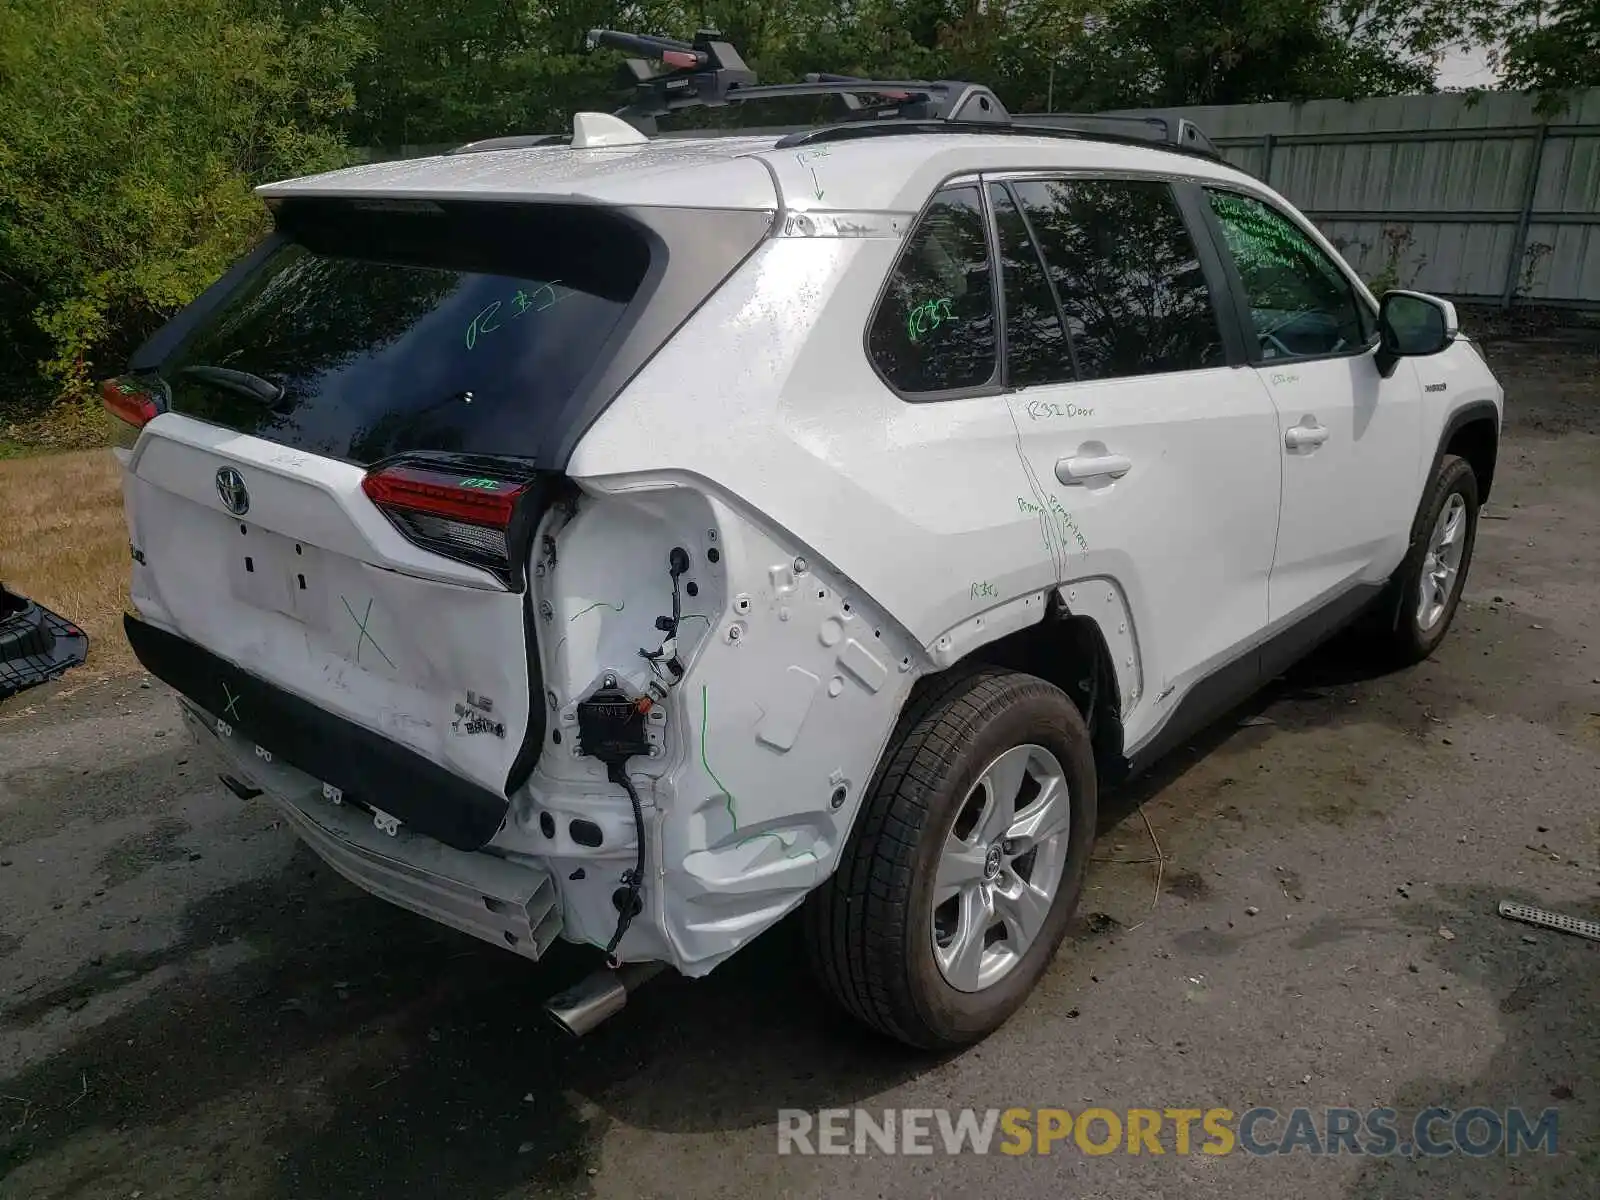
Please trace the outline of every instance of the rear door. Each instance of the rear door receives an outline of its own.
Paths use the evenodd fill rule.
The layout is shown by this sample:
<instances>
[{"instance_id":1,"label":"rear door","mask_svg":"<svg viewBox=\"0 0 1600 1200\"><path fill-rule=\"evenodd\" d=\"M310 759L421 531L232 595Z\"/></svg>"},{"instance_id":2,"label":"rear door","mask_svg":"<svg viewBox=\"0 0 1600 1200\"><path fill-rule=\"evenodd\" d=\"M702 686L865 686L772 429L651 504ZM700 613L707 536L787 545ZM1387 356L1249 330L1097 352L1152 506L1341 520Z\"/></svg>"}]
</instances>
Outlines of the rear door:
<instances>
[{"instance_id":1,"label":"rear door","mask_svg":"<svg viewBox=\"0 0 1600 1200\"><path fill-rule=\"evenodd\" d=\"M1280 483L1274 410L1219 312L1227 307L1205 268L1212 242L1199 240L1167 180L1034 173L955 181L936 193L905 240L873 313L867 339L872 365L900 401L888 411L888 454L872 438L838 439L854 473L887 499L910 529L935 533L954 580L952 616L977 613L940 642L956 644L967 630L988 636L999 621L1037 621L1039 597L1065 583L1067 606L1100 622L1115 647L1127 745L1147 741L1201 677L1227 662L1229 687L1248 688L1257 676L1251 641L1264 627Z\"/></svg>"},{"instance_id":2,"label":"rear door","mask_svg":"<svg viewBox=\"0 0 1600 1200\"><path fill-rule=\"evenodd\" d=\"M316 202L279 214L280 242L152 371L123 382L127 392L147 397L154 415L126 466L125 498L134 558L130 639L146 664L226 725L324 781L453 845L476 849L496 833L512 791L531 770L542 733L542 695L523 580L534 522L561 486L551 452L577 396L622 329L652 262L647 237L606 210L447 202Z\"/></svg>"},{"instance_id":3,"label":"rear door","mask_svg":"<svg viewBox=\"0 0 1600 1200\"><path fill-rule=\"evenodd\" d=\"M1157 723L1198 679L1242 654L1267 623L1267 592L1280 490L1274 409L1250 371L1231 365L1223 306L1209 284L1201 248L1169 183L1149 178L1021 178L988 184L1002 258L1008 384L1018 390L1009 401L1028 460L1041 528L1058 559L1057 575L1064 580L1104 571L1126 591L1141 659L1153 673L1144 681L1147 700L1127 722L1130 742ZM1255 682L1247 667L1239 685Z\"/></svg>"},{"instance_id":4,"label":"rear door","mask_svg":"<svg viewBox=\"0 0 1600 1200\"><path fill-rule=\"evenodd\" d=\"M1304 227L1264 199L1231 190L1209 187L1204 194L1245 301L1251 361L1276 405L1284 496L1269 589L1272 621L1288 620L1342 600L1354 606L1364 597L1359 583L1380 583L1404 556L1414 508L1415 465L1422 453L1421 398L1415 367L1402 358L1387 376L1377 366L1376 316L1346 275Z\"/></svg>"}]
</instances>

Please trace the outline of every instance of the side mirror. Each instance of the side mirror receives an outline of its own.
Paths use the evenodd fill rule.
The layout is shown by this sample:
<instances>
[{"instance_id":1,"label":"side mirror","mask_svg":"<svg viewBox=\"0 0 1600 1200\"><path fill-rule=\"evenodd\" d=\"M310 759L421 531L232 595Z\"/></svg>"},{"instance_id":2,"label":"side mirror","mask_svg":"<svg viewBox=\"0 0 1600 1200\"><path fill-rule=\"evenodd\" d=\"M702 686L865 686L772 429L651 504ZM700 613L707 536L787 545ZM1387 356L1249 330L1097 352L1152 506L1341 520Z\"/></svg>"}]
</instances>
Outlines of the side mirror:
<instances>
[{"instance_id":1,"label":"side mirror","mask_svg":"<svg viewBox=\"0 0 1600 1200\"><path fill-rule=\"evenodd\" d=\"M1381 298L1378 323L1380 339L1379 365L1386 375L1399 358L1428 356L1441 352L1451 344L1459 333L1459 324L1455 307L1451 302L1420 292L1398 290L1387 293Z\"/></svg>"}]
</instances>

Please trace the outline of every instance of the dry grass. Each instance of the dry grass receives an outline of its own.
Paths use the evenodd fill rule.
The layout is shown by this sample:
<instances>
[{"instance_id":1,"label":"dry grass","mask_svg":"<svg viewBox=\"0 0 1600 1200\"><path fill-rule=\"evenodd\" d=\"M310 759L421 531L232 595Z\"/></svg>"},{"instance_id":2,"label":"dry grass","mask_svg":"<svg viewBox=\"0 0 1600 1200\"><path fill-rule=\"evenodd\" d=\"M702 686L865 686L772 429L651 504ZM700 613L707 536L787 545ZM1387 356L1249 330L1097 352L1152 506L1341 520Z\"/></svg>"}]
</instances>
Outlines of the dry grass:
<instances>
[{"instance_id":1,"label":"dry grass","mask_svg":"<svg viewBox=\"0 0 1600 1200\"><path fill-rule=\"evenodd\" d=\"M0 460L0 580L84 628L90 639L89 666L103 673L133 670L136 666L121 627L121 615L127 602L130 565L127 534L123 519L120 471L109 449L101 449Z\"/></svg>"}]
</instances>

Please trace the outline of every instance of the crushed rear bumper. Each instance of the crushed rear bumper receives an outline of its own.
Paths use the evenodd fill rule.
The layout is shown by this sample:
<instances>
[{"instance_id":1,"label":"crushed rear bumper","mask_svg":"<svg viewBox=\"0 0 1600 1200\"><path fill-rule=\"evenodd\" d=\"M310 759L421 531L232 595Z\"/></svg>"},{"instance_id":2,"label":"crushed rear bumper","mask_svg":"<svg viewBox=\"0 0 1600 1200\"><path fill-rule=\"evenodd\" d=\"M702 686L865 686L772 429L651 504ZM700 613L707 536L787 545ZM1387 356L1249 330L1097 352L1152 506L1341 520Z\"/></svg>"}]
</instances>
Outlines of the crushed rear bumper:
<instances>
[{"instance_id":1,"label":"crushed rear bumper","mask_svg":"<svg viewBox=\"0 0 1600 1200\"><path fill-rule=\"evenodd\" d=\"M88 639L81 629L39 605L0 586L0 700L56 678L69 669L82 664L87 657Z\"/></svg>"},{"instance_id":2,"label":"crushed rear bumper","mask_svg":"<svg viewBox=\"0 0 1600 1200\"><path fill-rule=\"evenodd\" d=\"M509 808L509 799L479 786L387 738L336 715L224 659L189 640L128 615L123 622L130 645L144 668L204 711L216 715L248 741L247 749L259 744L322 783L329 783L400 818L406 825L459 850L474 851L486 845L500 829Z\"/></svg>"},{"instance_id":3,"label":"crushed rear bumper","mask_svg":"<svg viewBox=\"0 0 1600 1200\"><path fill-rule=\"evenodd\" d=\"M531 959L538 959L560 935L562 924L557 887L548 872L534 864L512 861L488 852L458 850L402 826L391 836L377 829L372 811L351 801L334 802L320 781L262 750L188 698L180 697L183 715L199 743L217 756L227 777L260 791L278 807L302 839L337 872L368 892L421 915Z\"/></svg>"}]
</instances>

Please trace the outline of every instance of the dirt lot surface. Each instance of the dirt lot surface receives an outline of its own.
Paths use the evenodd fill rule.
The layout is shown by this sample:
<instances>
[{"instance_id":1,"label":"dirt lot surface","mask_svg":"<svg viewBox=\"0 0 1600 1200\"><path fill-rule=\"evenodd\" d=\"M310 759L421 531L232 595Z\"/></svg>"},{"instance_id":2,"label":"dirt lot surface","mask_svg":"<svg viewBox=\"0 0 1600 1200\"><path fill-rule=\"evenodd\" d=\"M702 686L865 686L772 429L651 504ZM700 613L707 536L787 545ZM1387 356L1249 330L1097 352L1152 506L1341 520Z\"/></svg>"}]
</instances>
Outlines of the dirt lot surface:
<instances>
[{"instance_id":1,"label":"dirt lot surface","mask_svg":"<svg viewBox=\"0 0 1600 1200\"><path fill-rule=\"evenodd\" d=\"M84 668L92 678L125 673L138 665L121 633L121 616L127 601L130 564L127 531L122 515L121 472L109 449L102 448L5 460L0 453L0 581L79 624L90 636L90 657Z\"/></svg>"},{"instance_id":2,"label":"dirt lot surface","mask_svg":"<svg viewBox=\"0 0 1600 1200\"><path fill-rule=\"evenodd\" d=\"M804 974L790 929L775 931L705 981L660 980L587 1040L569 1043L540 1023L538 1002L588 965L574 953L539 969L361 895L300 849L264 801L242 803L218 785L161 686L75 676L0 708L0 1196L11 1197L394 1197L1107 1196L1420 1198L1597 1196L1600 1181L1600 944L1513 924L1495 915L1504 897L1600 918L1600 348L1593 337L1554 333L1537 341L1490 343L1511 398L1500 472L1461 612L1437 659L1402 674L1375 674L1349 644L1327 649L1247 709L1270 723L1226 722L1130 794L1110 800L1080 924L1022 1014L981 1048L937 1060L885 1047L835 1015ZM778 1108L1087 1105L1128 1108L1372 1105L1559 1109L1561 1154L1482 1159L1145 1156L779 1157L774 1127ZM1168 860L1157 877L1140 806Z\"/></svg>"}]
</instances>

